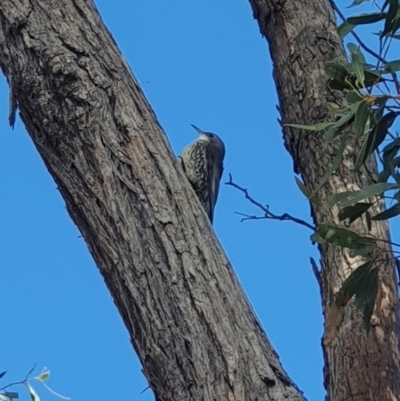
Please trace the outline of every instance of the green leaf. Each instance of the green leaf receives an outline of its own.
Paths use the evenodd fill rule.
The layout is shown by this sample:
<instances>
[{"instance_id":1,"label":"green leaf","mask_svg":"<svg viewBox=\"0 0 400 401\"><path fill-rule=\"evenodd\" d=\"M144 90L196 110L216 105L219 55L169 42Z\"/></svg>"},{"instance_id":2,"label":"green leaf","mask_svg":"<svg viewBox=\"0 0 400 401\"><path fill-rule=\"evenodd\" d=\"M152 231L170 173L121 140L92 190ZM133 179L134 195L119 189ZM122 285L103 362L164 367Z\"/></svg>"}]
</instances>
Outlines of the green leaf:
<instances>
[{"instance_id":1,"label":"green leaf","mask_svg":"<svg viewBox=\"0 0 400 401\"><path fill-rule=\"evenodd\" d=\"M344 91L342 90L346 89L352 89L347 80L350 74L343 65L336 62L327 62L325 65L325 69L326 73L329 78L328 83L329 81L329 86L333 89Z\"/></svg>"},{"instance_id":2,"label":"green leaf","mask_svg":"<svg viewBox=\"0 0 400 401\"><path fill-rule=\"evenodd\" d=\"M343 114L339 120L335 122L333 126L331 128L335 129L338 128L342 127L343 125L352 119L355 115L357 109L357 105L355 104L353 104L348 110L347 112Z\"/></svg>"},{"instance_id":3,"label":"green leaf","mask_svg":"<svg viewBox=\"0 0 400 401\"><path fill-rule=\"evenodd\" d=\"M345 8L351 8L359 5L367 1L371 1L369 0L354 0L352 4L349 6Z\"/></svg>"},{"instance_id":4,"label":"green leaf","mask_svg":"<svg viewBox=\"0 0 400 401\"><path fill-rule=\"evenodd\" d=\"M372 228L371 217L370 212L367 211L365 215L366 219L367 227L369 232L370 232Z\"/></svg>"},{"instance_id":5,"label":"green leaf","mask_svg":"<svg viewBox=\"0 0 400 401\"><path fill-rule=\"evenodd\" d=\"M391 142L383 149L382 154L382 158L383 170L379 173L378 178L378 182L386 182L390 176L393 170L393 167L397 167L400 160L395 159L395 155L396 156L400 148L400 138L397 138Z\"/></svg>"},{"instance_id":6,"label":"green leaf","mask_svg":"<svg viewBox=\"0 0 400 401\"><path fill-rule=\"evenodd\" d=\"M400 175L397 173L393 171L392 170L391 175L398 185L400 185Z\"/></svg>"},{"instance_id":7,"label":"green leaf","mask_svg":"<svg viewBox=\"0 0 400 401\"><path fill-rule=\"evenodd\" d=\"M364 71L365 59L361 52L360 51L359 47L352 43L348 43L348 45L347 46L350 52L351 60L352 71L355 73L358 83L358 87L362 86L363 88L365 78Z\"/></svg>"},{"instance_id":8,"label":"green leaf","mask_svg":"<svg viewBox=\"0 0 400 401\"><path fill-rule=\"evenodd\" d=\"M9 400L18 399L19 397L19 393L15 392L10 392L4 391L6 392L0 393L0 396L3 398L0 398L2 400L6 399ZM4 399L3 397L4 395Z\"/></svg>"},{"instance_id":9,"label":"green leaf","mask_svg":"<svg viewBox=\"0 0 400 401\"><path fill-rule=\"evenodd\" d=\"M355 121L354 125L355 133L357 137L361 137L364 133L366 125L367 122L370 114L370 104L368 104L364 99L358 106L355 115Z\"/></svg>"},{"instance_id":10,"label":"green leaf","mask_svg":"<svg viewBox=\"0 0 400 401\"><path fill-rule=\"evenodd\" d=\"M322 245L326 243L326 241L316 232L310 236L311 243L317 243Z\"/></svg>"},{"instance_id":11,"label":"green leaf","mask_svg":"<svg viewBox=\"0 0 400 401\"><path fill-rule=\"evenodd\" d=\"M318 132L323 130L335 124L334 122L323 122L325 123L320 123L313 125L308 126L310 125L292 124L284 124L284 126L301 129L311 131L316 131Z\"/></svg>"},{"instance_id":12,"label":"green leaf","mask_svg":"<svg viewBox=\"0 0 400 401\"><path fill-rule=\"evenodd\" d=\"M399 168L400 164L400 155L392 160L386 165L384 165L385 167L385 171L384 169L385 173L387 168L389 171L389 173L393 178L398 185L400 183L400 179L399 174L398 174L396 169Z\"/></svg>"},{"instance_id":13,"label":"green leaf","mask_svg":"<svg viewBox=\"0 0 400 401\"><path fill-rule=\"evenodd\" d=\"M382 79L380 72L379 74L375 72L364 68L364 76L365 74L364 86L368 88L369 87L376 85L384 80Z\"/></svg>"},{"instance_id":14,"label":"green leaf","mask_svg":"<svg viewBox=\"0 0 400 401\"><path fill-rule=\"evenodd\" d=\"M349 104L360 103L358 102L362 101L362 96L357 92L351 91L346 94L346 100L347 100Z\"/></svg>"},{"instance_id":15,"label":"green leaf","mask_svg":"<svg viewBox=\"0 0 400 401\"><path fill-rule=\"evenodd\" d=\"M340 289L337 294L336 301L337 306L345 306L351 297L355 295L362 284L366 275L367 275L371 268L373 263L370 259L369 261L361 265L354 269L343 283Z\"/></svg>"},{"instance_id":16,"label":"green leaf","mask_svg":"<svg viewBox=\"0 0 400 401\"><path fill-rule=\"evenodd\" d=\"M398 203L396 203L396 204L384 211L372 217L372 220L386 220L396 216L400 214L400 204Z\"/></svg>"},{"instance_id":17,"label":"green leaf","mask_svg":"<svg viewBox=\"0 0 400 401\"><path fill-rule=\"evenodd\" d=\"M347 20L348 23L352 25L358 25L369 24L377 22L386 18L386 13L364 13L366 14L361 14L356 16L350 17Z\"/></svg>"},{"instance_id":18,"label":"green leaf","mask_svg":"<svg viewBox=\"0 0 400 401\"><path fill-rule=\"evenodd\" d=\"M372 269L366 276L364 279L364 283L356 294L355 303L356 307L360 310L363 316L364 326L368 334L370 328L370 320L372 315L376 300L378 289L378 276L377 269Z\"/></svg>"},{"instance_id":19,"label":"green leaf","mask_svg":"<svg viewBox=\"0 0 400 401\"><path fill-rule=\"evenodd\" d=\"M352 120L355 115L357 109L357 105L355 104L348 108L347 109L347 110L324 134L323 137L324 140L329 143L341 133L338 129L343 126L347 123Z\"/></svg>"},{"instance_id":20,"label":"green leaf","mask_svg":"<svg viewBox=\"0 0 400 401\"><path fill-rule=\"evenodd\" d=\"M339 165L342 159L343 154L346 143L347 138L347 134L343 134L342 140L338 150L332 163L332 165L327 171L322 178L321 181L313 191L312 195L311 195L310 199L315 196L315 194L319 191Z\"/></svg>"},{"instance_id":21,"label":"green leaf","mask_svg":"<svg viewBox=\"0 0 400 401\"><path fill-rule=\"evenodd\" d=\"M382 151L385 153L390 151L395 148L396 152L399 150L400 146L400 137L396 138L394 140L384 147Z\"/></svg>"},{"instance_id":22,"label":"green leaf","mask_svg":"<svg viewBox=\"0 0 400 401\"><path fill-rule=\"evenodd\" d=\"M394 60L385 64L385 70L389 72L395 72L400 70L400 60Z\"/></svg>"},{"instance_id":23,"label":"green leaf","mask_svg":"<svg viewBox=\"0 0 400 401\"><path fill-rule=\"evenodd\" d=\"M322 137L325 142L330 143L338 136L340 135L341 131L336 128L329 128L323 135Z\"/></svg>"},{"instance_id":24,"label":"green leaf","mask_svg":"<svg viewBox=\"0 0 400 401\"><path fill-rule=\"evenodd\" d=\"M398 184L379 183L369 185L361 190L355 191L346 191L335 194L328 199L325 204L323 208L329 209L338 202L343 207L345 207L354 204L362 200L382 193L386 191L394 189L398 189Z\"/></svg>"},{"instance_id":25,"label":"green leaf","mask_svg":"<svg viewBox=\"0 0 400 401\"><path fill-rule=\"evenodd\" d=\"M369 261L356 268L343 283L336 297L336 305L343 306L355 295L355 306L362 312L364 324L368 333L370 326L370 319L372 314L376 299L378 287L378 273L376 268L372 268L373 262L374 261L370 260Z\"/></svg>"},{"instance_id":26,"label":"green leaf","mask_svg":"<svg viewBox=\"0 0 400 401\"><path fill-rule=\"evenodd\" d=\"M357 159L355 167L356 170L361 166L372 153L376 150L386 137L388 130L391 126L395 120L397 113L391 111L384 116L378 122L371 130L363 144Z\"/></svg>"},{"instance_id":27,"label":"green leaf","mask_svg":"<svg viewBox=\"0 0 400 401\"><path fill-rule=\"evenodd\" d=\"M394 34L400 29L400 19L399 10L393 22L392 32L387 34L388 37L392 37L395 38L399 35Z\"/></svg>"},{"instance_id":28,"label":"green leaf","mask_svg":"<svg viewBox=\"0 0 400 401\"><path fill-rule=\"evenodd\" d=\"M341 40L354 29L355 25L349 24L348 21L344 21L337 29L337 32Z\"/></svg>"},{"instance_id":29,"label":"green leaf","mask_svg":"<svg viewBox=\"0 0 400 401\"><path fill-rule=\"evenodd\" d=\"M327 242L343 247L353 249L361 249L371 245L375 243L375 239L368 237L364 237L350 230L343 228L327 224L320 224L317 228L317 233Z\"/></svg>"},{"instance_id":30,"label":"green leaf","mask_svg":"<svg viewBox=\"0 0 400 401\"><path fill-rule=\"evenodd\" d=\"M24 384L26 388L27 388L32 401L40 401L40 397L37 394L33 388L29 383L30 382L25 382Z\"/></svg>"},{"instance_id":31,"label":"green leaf","mask_svg":"<svg viewBox=\"0 0 400 401\"><path fill-rule=\"evenodd\" d=\"M35 378L43 382L48 380L50 376L50 372L47 368L43 368L42 372Z\"/></svg>"},{"instance_id":32,"label":"green leaf","mask_svg":"<svg viewBox=\"0 0 400 401\"><path fill-rule=\"evenodd\" d=\"M400 40L400 34L389 34L386 36L388 36L397 40Z\"/></svg>"},{"instance_id":33,"label":"green leaf","mask_svg":"<svg viewBox=\"0 0 400 401\"><path fill-rule=\"evenodd\" d=\"M395 18L397 13L398 5L398 0L389 0L389 9L385 20L385 24L383 32L381 33L381 37L382 37L392 32L392 30L394 26Z\"/></svg>"},{"instance_id":34,"label":"green leaf","mask_svg":"<svg viewBox=\"0 0 400 401\"><path fill-rule=\"evenodd\" d=\"M295 176L295 181L300 190L307 198L307 199L311 199L312 194L310 190L296 177Z\"/></svg>"},{"instance_id":35,"label":"green leaf","mask_svg":"<svg viewBox=\"0 0 400 401\"><path fill-rule=\"evenodd\" d=\"M385 109L386 104L388 99L386 97L382 97L377 99L376 99L373 104L374 107L373 112L374 110L373 116L375 117L371 120L373 120L373 124L370 125L372 126L378 122L382 119L383 113Z\"/></svg>"},{"instance_id":36,"label":"green leaf","mask_svg":"<svg viewBox=\"0 0 400 401\"><path fill-rule=\"evenodd\" d=\"M348 218L349 218L350 223L351 223L358 218L368 210L372 205L372 203L358 203L353 206L348 206L340 210L339 215L339 220L342 221Z\"/></svg>"}]
</instances>

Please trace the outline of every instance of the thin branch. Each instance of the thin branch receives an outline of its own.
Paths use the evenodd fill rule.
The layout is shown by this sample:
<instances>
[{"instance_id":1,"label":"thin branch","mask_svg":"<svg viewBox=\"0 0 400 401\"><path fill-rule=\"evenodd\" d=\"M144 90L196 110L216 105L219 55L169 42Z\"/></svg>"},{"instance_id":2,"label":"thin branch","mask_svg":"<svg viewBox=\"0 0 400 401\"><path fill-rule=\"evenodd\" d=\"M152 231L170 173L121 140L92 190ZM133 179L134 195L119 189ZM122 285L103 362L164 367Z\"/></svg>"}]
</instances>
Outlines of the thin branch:
<instances>
[{"instance_id":1,"label":"thin branch","mask_svg":"<svg viewBox=\"0 0 400 401\"><path fill-rule=\"evenodd\" d=\"M240 213L237 212L235 213L246 217L240 221L250 220L269 219L283 221L291 221L315 231L315 227L303 220L295 217L287 213L281 215L277 215L273 213L269 210L269 206L265 206L257 201L249 195L248 190L239 186L233 182L231 173L229 176L229 181L224 184L229 185L239 190L245 194L245 198L264 212L264 216L253 216Z\"/></svg>"},{"instance_id":2,"label":"thin branch","mask_svg":"<svg viewBox=\"0 0 400 401\"><path fill-rule=\"evenodd\" d=\"M34 365L26 375L24 379L20 381L11 383L4 386L5 387L0 388L0 391L4 391L4 390L13 386L22 384L26 383L30 375L36 367L36 362Z\"/></svg>"},{"instance_id":3,"label":"thin branch","mask_svg":"<svg viewBox=\"0 0 400 401\"><path fill-rule=\"evenodd\" d=\"M375 240L382 242L383 242L392 246L399 247L400 247L400 244L390 241L383 239L378 238Z\"/></svg>"}]
</instances>

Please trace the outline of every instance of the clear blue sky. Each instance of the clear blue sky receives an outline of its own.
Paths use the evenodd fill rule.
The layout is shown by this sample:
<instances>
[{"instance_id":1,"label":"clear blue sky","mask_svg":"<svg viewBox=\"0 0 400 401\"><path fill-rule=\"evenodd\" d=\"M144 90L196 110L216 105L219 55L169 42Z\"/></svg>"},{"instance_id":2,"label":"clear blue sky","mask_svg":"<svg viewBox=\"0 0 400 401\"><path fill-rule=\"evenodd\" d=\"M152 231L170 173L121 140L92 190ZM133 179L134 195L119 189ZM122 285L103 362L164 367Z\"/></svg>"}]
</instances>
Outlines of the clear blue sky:
<instances>
[{"instance_id":1,"label":"clear blue sky","mask_svg":"<svg viewBox=\"0 0 400 401\"><path fill-rule=\"evenodd\" d=\"M57 391L78 400L154 400L150 389L140 394L148 386L121 319L80 235L68 216L62 199L18 117L14 132L7 126L8 94L6 83L3 77L0 81L0 156L1 208L0 223L1 309L2 331L0 371L9 370L0 384L19 379L37 362L37 372L45 365L53 372L49 384ZM219 134L226 144L227 152L223 182L232 174L236 182L248 188L255 198L268 205L277 214L288 212L309 221L309 205L295 186L291 159L283 146L281 129L278 124L277 100L267 42L261 36L247 1L135 0L98 0L97 4L104 20L140 82L165 131L176 154L197 136L190 123ZM215 230L236 272L287 372L309 399L315 401L323 399L321 339L323 324L318 287L309 262L310 256L319 257L309 240L310 230L288 222L262 221L241 222L236 212L254 214L259 212L234 188L222 185L215 218ZM37 388L44 400L55 400L52 396Z\"/></svg>"}]
</instances>

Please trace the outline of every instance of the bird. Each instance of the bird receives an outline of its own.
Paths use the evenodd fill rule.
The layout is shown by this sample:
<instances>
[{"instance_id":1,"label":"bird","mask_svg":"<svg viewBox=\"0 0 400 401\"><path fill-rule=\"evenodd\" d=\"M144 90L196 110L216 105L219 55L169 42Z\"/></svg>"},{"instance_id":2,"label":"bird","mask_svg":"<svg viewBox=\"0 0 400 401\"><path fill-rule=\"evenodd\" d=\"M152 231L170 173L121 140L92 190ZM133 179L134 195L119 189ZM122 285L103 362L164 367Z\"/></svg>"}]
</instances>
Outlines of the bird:
<instances>
[{"instance_id":1,"label":"bird","mask_svg":"<svg viewBox=\"0 0 400 401\"><path fill-rule=\"evenodd\" d=\"M187 146L182 152L180 159L183 169L196 194L204 208L208 216L211 223L213 223L213 219L215 206L218 197L220 181L223 173L223 162L225 155L225 145L218 135L208 132L203 131L196 126L192 124L190 125L197 131L199 135L198 139Z\"/></svg>"}]
</instances>

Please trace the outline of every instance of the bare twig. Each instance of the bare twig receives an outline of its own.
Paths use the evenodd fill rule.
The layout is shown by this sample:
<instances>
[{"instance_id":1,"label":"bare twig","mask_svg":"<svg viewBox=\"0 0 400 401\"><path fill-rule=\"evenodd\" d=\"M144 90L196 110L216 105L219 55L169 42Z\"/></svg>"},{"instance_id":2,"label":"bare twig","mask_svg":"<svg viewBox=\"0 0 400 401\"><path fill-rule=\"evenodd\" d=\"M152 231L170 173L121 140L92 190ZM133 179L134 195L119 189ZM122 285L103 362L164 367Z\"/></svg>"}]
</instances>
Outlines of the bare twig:
<instances>
[{"instance_id":1,"label":"bare twig","mask_svg":"<svg viewBox=\"0 0 400 401\"><path fill-rule=\"evenodd\" d=\"M250 196L247 189L241 187L233 182L231 173L229 176L229 181L224 184L229 185L239 190L245 194L245 198L264 212L264 215L262 216L249 215L236 212L235 213L245 217L241 221L251 220L268 219L283 221L291 221L315 231L315 227L312 225L301 219L294 217L287 213L281 215L277 215L271 212L268 205L266 206L260 203Z\"/></svg>"},{"instance_id":2,"label":"bare twig","mask_svg":"<svg viewBox=\"0 0 400 401\"><path fill-rule=\"evenodd\" d=\"M0 391L4 391L4 390L13 386L26 383L30 375L36 367L36 362L34 365L26 375L24 379L20 381L16 382L10 383L1 388L0 387Z\"/></svg>"},{"instance_id":3,"label":"bare twig","mask_svg":"<svg viewBox=\"0 0 400 401\"><path fill-rule=\"evenodd\" d=\"M400 244L390 241L383 239L378 238L375 240L382 242L383 242L392 246L399 247L400 247Z\"/></svg>"}]
</instances>

